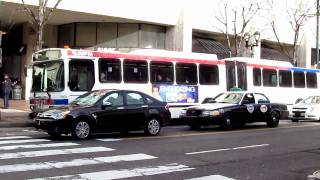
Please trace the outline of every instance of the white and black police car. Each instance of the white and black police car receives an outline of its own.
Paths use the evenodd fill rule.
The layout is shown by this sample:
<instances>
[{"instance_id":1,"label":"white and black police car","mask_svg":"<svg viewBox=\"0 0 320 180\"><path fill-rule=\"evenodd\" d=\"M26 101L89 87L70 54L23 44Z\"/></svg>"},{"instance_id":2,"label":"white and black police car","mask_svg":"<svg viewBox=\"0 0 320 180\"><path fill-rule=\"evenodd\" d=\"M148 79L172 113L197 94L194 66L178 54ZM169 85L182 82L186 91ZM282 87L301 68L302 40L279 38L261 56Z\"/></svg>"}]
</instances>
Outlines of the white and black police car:
<instances>
[{"instance_id":1,"label":"white and black police car","mask_svg":"<svg viewBox=\"0 0 320 180\"><path fill-rule=\"evenodd\" d=\"M242 92L230 92L222 93L213 98L207 98L199 105L190 107L182 111L180 118L183 118L192 129L198 129L202 126L213 125L219 125L221 129L226 130L244 126L246 123L259 122L266 122L268 127L277 127L281 118L287 116L288 114L287 106L284 104L274 103L270 103L269 99L262 93Z\"/></svg>"}]
</instances>

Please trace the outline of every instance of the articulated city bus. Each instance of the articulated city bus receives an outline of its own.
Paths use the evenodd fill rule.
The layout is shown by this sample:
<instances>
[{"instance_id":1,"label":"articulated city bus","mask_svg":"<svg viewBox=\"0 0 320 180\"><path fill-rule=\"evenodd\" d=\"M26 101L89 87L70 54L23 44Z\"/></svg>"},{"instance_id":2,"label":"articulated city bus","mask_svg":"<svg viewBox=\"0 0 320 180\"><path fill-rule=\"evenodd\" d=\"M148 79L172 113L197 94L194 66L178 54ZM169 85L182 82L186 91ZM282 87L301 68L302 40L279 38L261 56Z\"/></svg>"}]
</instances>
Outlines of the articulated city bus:
<instances>
[{"instance_id":1,"label":"articulated city bus","mask_svg":"<svg viewBox=\"0 0 320 180\"><path fill-rule=\"evenodd\" d=\"M108 52L101 52L95 51L51 48L39 51L33 54L32 75L32 85L30 99L31 109L35 112L50 106L66 105L82 94L88 91L98 89L128 89L142 91L168 103L170 107L172 118L178 118L182 108L200 103L207 97L211 97L235 87L247 90L265 93L274 102L280 102L288 104L292 104L297 98L301 98L318 93L318 88L319 70L294 67L288 62L247 58L234 58L219 60L216 55L212 54L188 53L182 53L160 50L138 50L130 53Z\"/></svg>"}]
</instances>

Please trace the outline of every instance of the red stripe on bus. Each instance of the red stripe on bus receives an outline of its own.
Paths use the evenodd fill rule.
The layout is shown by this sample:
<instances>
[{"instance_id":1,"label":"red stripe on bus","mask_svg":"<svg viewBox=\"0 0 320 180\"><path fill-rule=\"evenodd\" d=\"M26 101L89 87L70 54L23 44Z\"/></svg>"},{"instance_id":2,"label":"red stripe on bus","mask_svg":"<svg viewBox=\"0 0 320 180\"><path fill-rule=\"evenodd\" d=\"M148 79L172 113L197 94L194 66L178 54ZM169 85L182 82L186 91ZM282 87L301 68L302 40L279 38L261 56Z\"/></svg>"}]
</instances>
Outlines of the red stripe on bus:
<instances>
[{"instance_id":1,"label":"red stripe on bus","mask_svg":"<svg viewBox=\"0 0 320 180\"><path fill-rule=\"evenodd\" d=\"M286 70L287 70L291 67L287 67L273 66L265 65L255 64L249 63L246 65L251 66L255 68L258 68L271 69Z\"/></svg>"}]
</instances>

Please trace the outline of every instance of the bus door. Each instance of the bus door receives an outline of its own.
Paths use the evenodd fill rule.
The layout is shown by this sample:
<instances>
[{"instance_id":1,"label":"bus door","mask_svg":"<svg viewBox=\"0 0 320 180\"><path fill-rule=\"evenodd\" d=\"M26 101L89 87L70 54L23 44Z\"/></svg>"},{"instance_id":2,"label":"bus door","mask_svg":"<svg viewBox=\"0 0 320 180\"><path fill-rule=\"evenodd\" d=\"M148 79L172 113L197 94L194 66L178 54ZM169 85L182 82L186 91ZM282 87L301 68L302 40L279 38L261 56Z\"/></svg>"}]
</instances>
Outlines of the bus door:
<instances>
[{"instance_id":1,"label":"bus door","mask_svg":"<svg viewBox=\"0 0 320 180\"><path fill-rule=\"evenodd\" d=\"M92 88L94 84L94 63L92 60L86 59L71 59L69 63L69 80L68 85L71 91L90 91Z\"/></svg>"},{"instance_id":2,"label":"bus door","mask_svg":"<svg viewBox=\"0 0 320 180\"><path fill-rule=\"evenodd\" d=\"M232 88L237 87L241 89L242 90L247 90L247 71L246 69L247 67L245 62L230 61L226 61L226 83L227 91L228 91Z\"/></svg>"}]
</instances>

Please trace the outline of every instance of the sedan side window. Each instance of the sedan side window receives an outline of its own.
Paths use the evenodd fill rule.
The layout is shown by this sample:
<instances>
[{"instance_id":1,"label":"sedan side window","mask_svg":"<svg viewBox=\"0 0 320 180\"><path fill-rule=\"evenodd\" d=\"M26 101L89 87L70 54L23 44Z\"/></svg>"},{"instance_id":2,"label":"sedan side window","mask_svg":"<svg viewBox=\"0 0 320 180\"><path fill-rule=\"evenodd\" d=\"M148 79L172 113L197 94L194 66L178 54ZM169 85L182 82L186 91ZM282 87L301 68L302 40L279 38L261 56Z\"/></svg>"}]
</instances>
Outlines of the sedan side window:
<instances>
[{"instance_id":1,"label":"sedan side window","mask_svg":"<svg viewBox=\"0 0 320 180\"><path fill-rule=\"evenodd\" d=\"M247 101L248 104L254 104L255 102L255 100L253 94L249 93L245 95L243 99L243 101Z\"/></svg>"},{"instance_id":2,"label":"sedan side window","mask_svg":"<svg viewBox=\"0 0 320 180\"><path fill-rule=\"evenodd\" d=\"M108 102L109 102L113 105L111 106L122 106L124 104L123 101L123 95L118 93L113 93L104 98L103 103Z\"/></svg>"},{"instance_id":3,"label":"sedan side window","mask_svg":"<svg viewBox=\"0 0 320 180\"><path fill-rule=\"evenodd\" d=\"M144 101L143 97L139 94L137 93L129 93L126 95L127 105L141 105L145 104Z\"/></svg>"}]
</instances>

